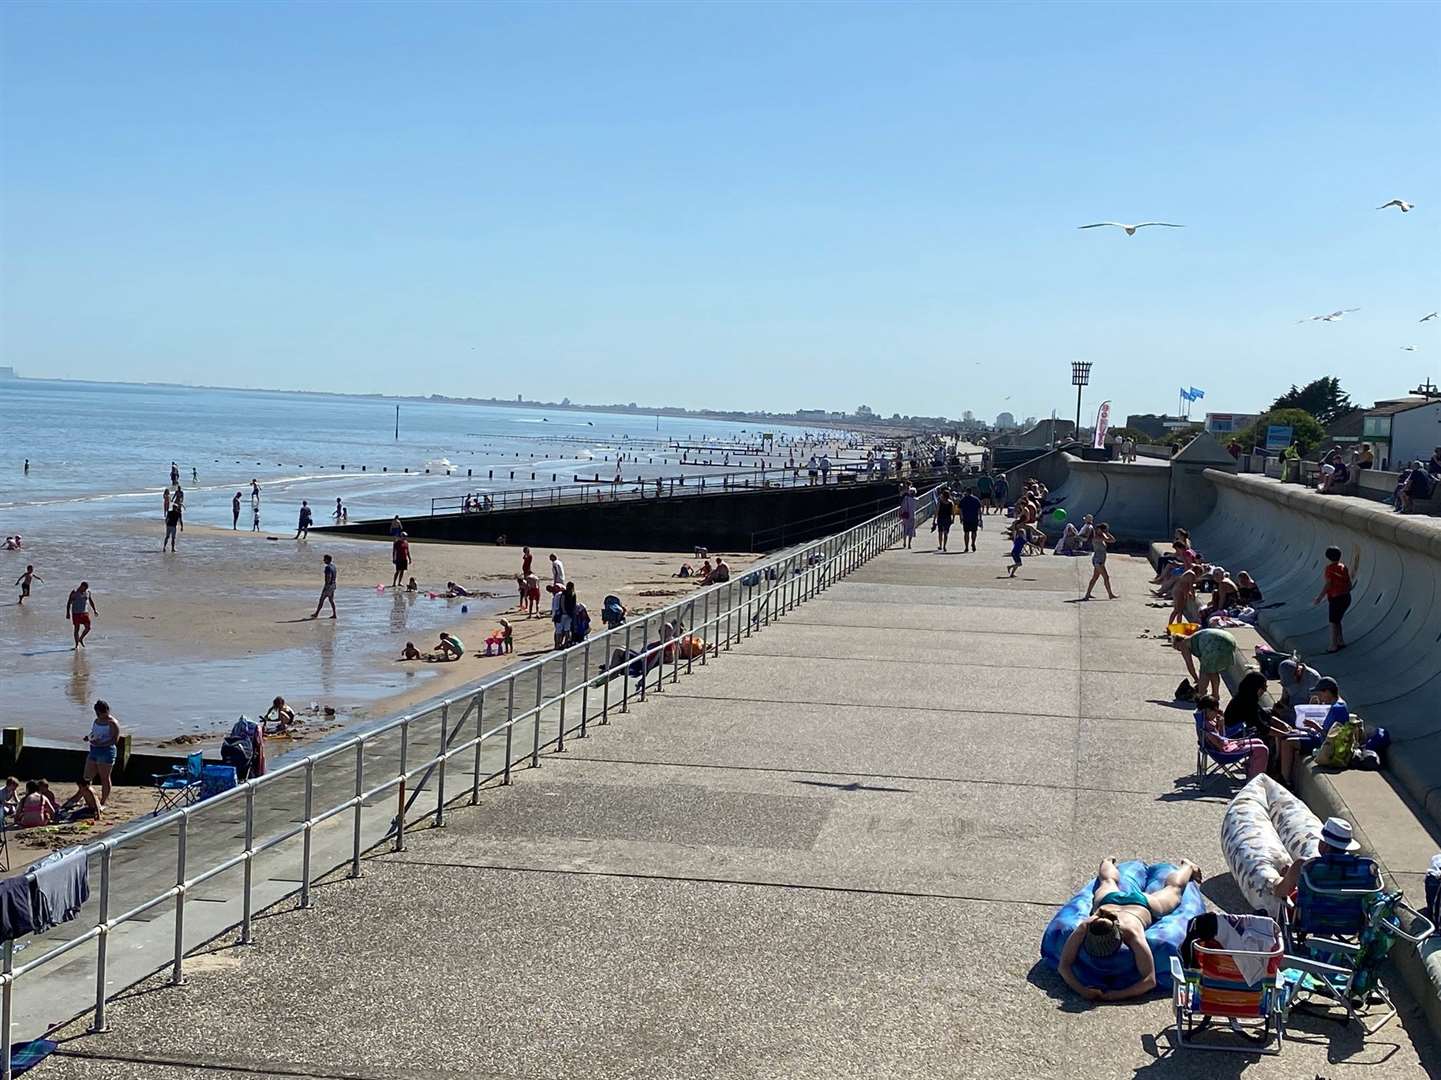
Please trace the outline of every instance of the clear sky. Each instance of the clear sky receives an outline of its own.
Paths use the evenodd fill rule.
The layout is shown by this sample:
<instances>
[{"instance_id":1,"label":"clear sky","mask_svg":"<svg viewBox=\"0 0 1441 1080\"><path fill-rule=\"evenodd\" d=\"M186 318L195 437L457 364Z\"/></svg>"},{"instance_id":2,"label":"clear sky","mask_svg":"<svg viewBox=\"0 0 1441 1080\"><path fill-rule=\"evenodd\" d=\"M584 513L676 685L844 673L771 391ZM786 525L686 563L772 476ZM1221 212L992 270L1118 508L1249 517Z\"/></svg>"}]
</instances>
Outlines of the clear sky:
<instances>
[{"instance_id":1,"label":"clear sky","mask_svg":"<svg viewBox=\"0 0 1441 1080\"><path fill-rule=\"evenodd\" d=\"M1263 405L1291 382L1331 373L1366 403L1441 376L1441 320L1418 324L1441 300L1441 4L1056 5L1032 4L30 4L1 6L0 360L24 374L358 391L466 394L778 409L869 405L881 412L1070 415L1070 360L1095 361L1087 414L1103 396L1120 412L1175 410L1178 383L1205 388L1204 408L1242 411ZM1185 223L1186 229L1077 230L1084 222L1154 220ZM1330 325L1295 320L1346 306L1362 309ZM1410 214L1372 209L1395 196L1418 204Z\"/></svg>"}]
</instances>

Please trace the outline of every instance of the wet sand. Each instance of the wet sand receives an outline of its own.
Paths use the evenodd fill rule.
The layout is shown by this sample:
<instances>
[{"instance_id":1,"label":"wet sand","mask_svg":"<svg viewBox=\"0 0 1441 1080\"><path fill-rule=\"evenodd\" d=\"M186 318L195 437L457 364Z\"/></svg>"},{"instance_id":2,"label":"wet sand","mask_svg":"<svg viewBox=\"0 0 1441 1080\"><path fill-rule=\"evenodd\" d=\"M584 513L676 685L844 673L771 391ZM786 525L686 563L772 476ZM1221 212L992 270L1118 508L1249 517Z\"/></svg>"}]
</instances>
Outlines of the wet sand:
<instances>
[{"instance_id":1,"label":"wet sand","mask_svg":"<svg viewBox=\"0 0 1441 1080\"><path fill-rule=\"evenodd\" d=\"M32 562L45 580L22 608L10 601L0 609L0 629L17 662L0 691L4 723L22 725L28 738L82 744L94 698L105 698L139 747L195 742L208 751L239 714L258 715L278 693L300 712L319 707L301 723L302 740L335 727L389 714L547 650L551 641L547 594L541 594L545 619L513 618L516 652L510 657L477 657L487 635L516 610L520 547L412 543L412 569L420 594L393 590L389 543L320 537L297 542L291 533L252 533L191 524L180 537L178 554L159 553L159 523L110 520L100 533L66 530L28 540L25 552L5 553L4 574ZM598 630L601 598L613 592L635 611L651 610L698 587L696 580L671 576L693 553L668 554L556 550ZM66 595L82 577L89 580L99 611L85 649L74 651L64 609ZM464 639L467 655L455 663L399 662L406 641L427 652L443 629ZM311 619L321 584L321 556L328 552L339 566L338 619ZM444 591L448 579L493 598L430 599L426 591ZM534 573L549 580L548 550L536 550ZM754 560L750 555L726 555L736 570ZM284 740L270 746L272 759L290 748Z\"/></svg>"}]
</instances>

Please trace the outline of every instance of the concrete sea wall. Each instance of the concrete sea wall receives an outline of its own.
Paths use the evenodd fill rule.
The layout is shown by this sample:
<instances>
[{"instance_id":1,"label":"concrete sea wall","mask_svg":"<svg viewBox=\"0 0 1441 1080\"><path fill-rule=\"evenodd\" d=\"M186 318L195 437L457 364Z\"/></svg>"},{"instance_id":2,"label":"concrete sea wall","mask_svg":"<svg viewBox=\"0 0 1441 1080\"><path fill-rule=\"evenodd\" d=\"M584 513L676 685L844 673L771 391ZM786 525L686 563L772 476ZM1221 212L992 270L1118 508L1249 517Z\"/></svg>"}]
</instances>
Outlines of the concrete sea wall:
<instances>
[{"instance_id":1,"label":"concrete sea wall","mask_svg":"<svg viewBox=\"0 0 1441 1080\"><path fill-rule=\"evenodd\" d=\"M1361 500L1319 495L1302 487L1207 469L1204 477L1217 489L1214 512L1190 526L1195 544L1207 560L1251 573L1263 589L1267 606L1260 614L1259 627L1278 648L1297 651L1337 679L1353 712L1392 731L1389 771L1434 820L1441 819L1441 525L1427 519L1402 516ZM1327 608L1312 604L1321 587L1325 547L1338 546L1349 564L1360 554L1353 604L1345 619L1347 647L1338 654L1324 655L1328 645Z\"/></svg>"}]
</instances>

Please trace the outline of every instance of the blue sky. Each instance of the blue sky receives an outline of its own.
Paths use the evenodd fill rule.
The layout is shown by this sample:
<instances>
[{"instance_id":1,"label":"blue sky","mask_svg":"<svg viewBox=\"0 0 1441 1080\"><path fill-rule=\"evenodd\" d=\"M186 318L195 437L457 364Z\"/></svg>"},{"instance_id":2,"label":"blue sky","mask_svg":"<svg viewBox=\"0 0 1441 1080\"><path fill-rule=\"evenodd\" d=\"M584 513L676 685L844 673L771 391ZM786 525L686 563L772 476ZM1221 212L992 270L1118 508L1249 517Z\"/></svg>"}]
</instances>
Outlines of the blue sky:
<instances>
[{"instance_id":1,"label":"blue sky","mask_svg":"<svg viewBox=\"0 0 1441 1080\"><path fill-rule=\"evenodd\" d=\"M1417 324L1441 299L1441 6L1417 4L1073 5L9 4L0 9L0 360L24 374L383 392L472 394L759 408L870 406L888 413L1070 414L1069 361L1096 363L1087 411L1106 396L1120 413L1174 409L1178 383L1206 388L1208 408L1239 411L1262 405L1292 382L1330 373L1366 402L1441 376L1441 320ZM1076 230L1092 220L1185 222L1185 230ZM1302 316L1359 305L1343 322L1295 324ZM1410 215L1372 209L1396 196L1419 204Z\"/></svg>"}]
</instances>

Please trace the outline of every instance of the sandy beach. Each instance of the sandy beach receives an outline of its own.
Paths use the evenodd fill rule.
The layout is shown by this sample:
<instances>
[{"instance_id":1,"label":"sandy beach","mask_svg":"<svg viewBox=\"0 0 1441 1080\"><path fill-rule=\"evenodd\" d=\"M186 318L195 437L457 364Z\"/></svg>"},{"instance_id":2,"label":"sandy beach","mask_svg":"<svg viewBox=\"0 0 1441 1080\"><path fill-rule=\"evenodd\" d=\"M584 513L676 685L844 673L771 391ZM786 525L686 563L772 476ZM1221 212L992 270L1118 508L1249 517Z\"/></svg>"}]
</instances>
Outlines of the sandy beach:
<instances>
[{"instance_id":1,"label":"sandy beach","mask_svg":"<svg viewBox=\"0 0 1441 1080\"><path fill-rule=\"evenodd\" d=\"M138 521L109 521L103 535L42 535L6 562L32 561L45 580L23 607L10 603L0 615L20 641L15 674L6 680L5 723L25 726L27 738L81 744L94 698L106 698L137 746L207 747L243 712L254 717L279 693L300 713L319 708L300 725L305 737L373 717L385 716L551 648L550 618L516 617L520 547L412 543L417 593L393 590L389 543L317 536L297 542L291 533L251 533L191 524L180 537L178 555L158 552L161 528ZM613 592L635 612L653 609L698 587L697 579L672 576L693 553L641 553L556 550L598 628L600 601ZM68 591L83 577L90 582L99 611L86 647L75 652L63 608ZM400 662L406 641L427 652L444 629L466 641L466 657L453 663ZM322 555L329 553L339 568L338 619L310 619L320 590ZM501 616L511 617L516 651L510 657L476 657ZM468 599L429 598L452 580L484 596ZM534 570L547 580L549 550L535 550ZM735 569L754 561L752 555L726 555Z\"/></svg>"}]
</instances>

